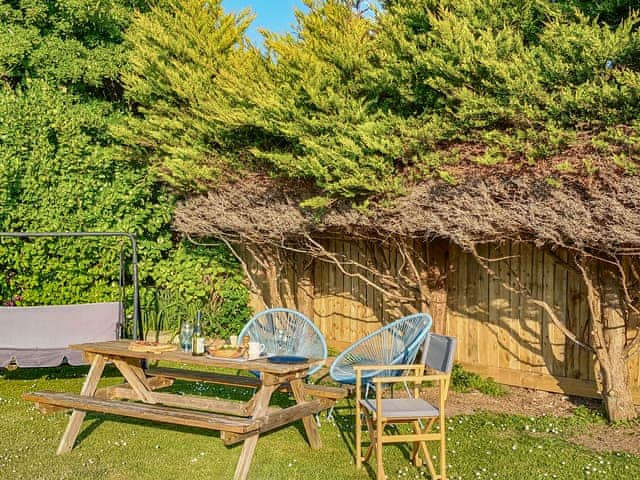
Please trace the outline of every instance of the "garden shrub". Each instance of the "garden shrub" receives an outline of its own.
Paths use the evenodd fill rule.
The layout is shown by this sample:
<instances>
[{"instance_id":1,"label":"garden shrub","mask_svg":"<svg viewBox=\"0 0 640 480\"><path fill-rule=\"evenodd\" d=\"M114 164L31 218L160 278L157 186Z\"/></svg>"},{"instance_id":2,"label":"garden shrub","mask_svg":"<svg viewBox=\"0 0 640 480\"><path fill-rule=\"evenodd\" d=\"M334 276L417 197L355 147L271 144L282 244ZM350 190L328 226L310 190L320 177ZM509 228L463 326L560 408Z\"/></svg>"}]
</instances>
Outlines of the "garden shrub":
<instances>
[{"instance_id":1,"label":"garden shrub","mask_svg":"<svg viewBox=\"0 0 640 480\"><path fill-rule=\"evenodd\" d=\"M454 364L454 365L451 375L451 386L452 390L465 393L472 390L476 390L487 395L494 396L501 396L509 392L505 387L497 383L493 378L489 377L485 378L475 373L466 370L459 364Z\"/></svg>"},{"instance_id":2,"label":"garden shrub","mask_svg":"<svg viewBox=\"0 0 640 480\"><path fill-rule=\"evenodd\" d=\"M127 68L128 49L124 42L124 33L136 11L143 12L149 7L145 0L109 0L98 2L83 0L18 0L0 4L0 180L0 231L119 231L137 234L143 309L150 303L156 289L179 292L186 305L195 301L206 303L213 294L223 298L216 311L216 325L242 321L248 317L245 291L236 263L222 248L190 248L174 237L170 224L175 197L156 180L148 165L123 148L110 133L111 126L129 115L129 106L124 102L120 77ZM0 238L0 301L25 305L79 303L119 299L119 256L123 247L126 260L132 257L128 240L112 238L50 238L26 239ZM131 269L127 263L127 304L131 305Z\"/></svg>"}]
</instances>

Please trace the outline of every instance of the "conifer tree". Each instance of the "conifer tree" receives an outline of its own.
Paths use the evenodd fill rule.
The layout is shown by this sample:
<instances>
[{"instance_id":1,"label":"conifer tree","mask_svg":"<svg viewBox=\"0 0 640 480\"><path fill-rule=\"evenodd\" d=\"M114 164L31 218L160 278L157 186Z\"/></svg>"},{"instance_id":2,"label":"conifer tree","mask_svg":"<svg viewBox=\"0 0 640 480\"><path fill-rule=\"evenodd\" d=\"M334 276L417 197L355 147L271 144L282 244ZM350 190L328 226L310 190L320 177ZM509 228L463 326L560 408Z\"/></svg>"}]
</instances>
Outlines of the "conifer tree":
<instances>
[{"instance_id":1,"label":"conifer tree","mask_svg":"<svg viewBox=\"0 0 640 480\"><path fill-rule=\"evenodd\" d=\"M215 180L228 162L219 146L220 141L216 127L199 114L200 105L218 88L216 79L220 70L228 60L245 46L245 32L252 18L246 11L236 15L224 13L220 0L201 1L197 0L168 0L158 4L148 13L137 14L126 38L132 47L129 58L130 66L122 77L127 97L135 106L139 114L114 131L138 153L146 156L157 168L162 178L175 186L198 188Z\"/></svg>"},{"instance_id":2,"label":"conifer tree","mask_svg":"<svg viewBox=\"0 0 640 480\"><path fill-rule=\"evenodd\" d=\"M266 55L233 67L224 78L218 111L228 110L229 115L218 119L237 129L256 131L260 139L250 150L255 157L268 163L284 175L311 179L329 195L351 197L399 190L399 183L393 173L395 160L402 156L402 145L393 133L395 118L383 110L371 92L370 82L374 69L371 63L374 35L372 22L352 8L351 2L333 1L307 1L308 13L296 12L297 26L294 34L278 35L267 33L265 37Z\"/></svg>"}]
</instances>

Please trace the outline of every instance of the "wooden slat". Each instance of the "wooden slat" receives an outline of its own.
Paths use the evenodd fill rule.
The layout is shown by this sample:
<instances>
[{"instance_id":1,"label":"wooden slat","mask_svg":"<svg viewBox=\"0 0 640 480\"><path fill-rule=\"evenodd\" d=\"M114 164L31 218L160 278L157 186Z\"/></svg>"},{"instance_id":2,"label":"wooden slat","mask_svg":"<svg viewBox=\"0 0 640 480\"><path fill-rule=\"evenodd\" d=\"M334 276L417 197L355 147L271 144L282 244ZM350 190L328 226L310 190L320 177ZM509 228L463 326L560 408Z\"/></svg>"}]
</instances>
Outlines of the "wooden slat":
<instances>
[{"instance_id":1,"label":"wooden slat","mask_svg":"<svg viewBox=\"0 0 640 480\"><path fill-rule=\"evenodd\" d=\"M126 389L130 392L126 393L127 397L121 397L124 398L133 398L132 395L133 390L128 383L121 384L97 389L94 396L97 398L104 399L120 398L119 395L122 395L121 389ZM173 385L173 379L164 377L151 377L147 379L147 384L151 390L154 390L167 387Z\"/></svg>"},{"instance_id":2,"label":"wooden slat","mask_svg":"<svg viewBox=\"0 0 640 480\"><path fill-rule=\"evenodd\" d=\"M581 280L577 273L569 271L567 277L567 308L566 325L569 330L576 333L580 339L583 324L585 319L581 318L581 300L585 297L582 297ZM581 378L581 373L580 362L582 348L567 338L565 341L565 376L572 378Z\"/></svg>"},{"instance_id":3,"label":"wooden slat","mask_svg":"<svg viewBox=\"0 0 640 480\"><path fill-rule=\"evenodd\" d=\"M213 411L222 414L241 416L247 416L246 406L243 402L218 399L204 396L186 395L158 392L150 392L150 396L154 404L161 404L166 406L193 409L198 410ZM103 399L138 400L140 399L137 393L128 385L114 388L109 391L109 398L105 398L104 396L97 393L96 398Z\"/></svg>"},{"instance_id":4,"label":"wooden slat","mask_svg":"<svg viewBox=\"0 0 640 480\"><path fill-rule=\"evenodd\" d=\"M531 320L527 322L530 326L532 331L537 332L537 337L535 346L537 347L537 355L532 359L533 363L532 367L533 371L542 374L547 372L546 366L544 360L544 352L545 344L544 337L547 330L545 323L545 319L542 307L535 306L531 303L528 316ZM533 298L538 299L543 299L544 285L544 251L535 247L532 252L532 280L531 289Z\"/></svg>"},{"instance_id":5,"label":"wooden slat","mask_svg":"<svg viewBox=\"0 0 640 480\"><path fill-rule=\"evenodd\" d=\"M449 262L450 264L446 279L448 292L446 314L445 329L442 333L451 336L457 336L456 325L457 317L457 313L459 309L458 298L458 290L459 286L458 277L458 258L460 254L460 250L454 246L449 256ZM462 356L460 352L462 347L462 342L459 342L456 354L456 359L458 359Z\"/></svg>"},{"instance_id":6,"label":"wooden slat","mask_svg":"<svg viewBox=\"0 0 640 480\"><path fill-rule=\"evenodd\" d=\"M542 348L543 358L546 369L553 374L554 372L553 367L555 363L553 356L554 350L552 345L553 337L552 329L555 328L547 313L543 312ZM549 305L553 306L554 268L554 263L552 254L546 251L543 254L543 286L542 299Z\"/></svg>"},{"instance_id":7,"label":"wooden slat","mask_svg":"<svg viewBox=\"0 0 640 480\"><path fill-rule=\"evenodd\" d=\"M327 332L327 328L325 316L325 303L329 296L327 290L328 284L323 276L325 267L325 262L321 261L315 261L312 276L313 274L314 294L313 302L314 316L314 320L321 332Z\"/></svg>"},{"instance_id":8,"label":"wooden slat","mask_svg":"<svg viewBox=\"0 0 640 480\"><path fill-rule=\"evenodd\" d=\"M342 337L347 339L351 342L354 342L354 336L353 325L359 321L355 314L355 300L353 297L353 286L354 280L351 276L343 274L343 298L344 302L342 311L343 315L342 321L340 322ZM345 240L341 242L343 255L348 259L353 259L357 255L357 251L352 242ZM345 271L352 275L355 271L354 265L345 265Z\"/></svg>"},{"instance_id":9,"label":"wooden slat","mask_svg":"<svg viewBox=\"0 0 640 480\"><path fill-rule=\"evenodd\" d=\"M146 370L148 375L169 378L220 384L238 387L257 388L260 384L259 378L239 376L209 372L185 371L185 370L166 368L155 368ZM307 384L303 384L305 394L315 397L319 397L338 400L336 399L346 398L348 394L347 390L343 388L323 385ZM288 387L284 386L280 391L289 391Z\"/></svg>"},{"instance_id":10,"label":"wooden slat","mask_svg":"<svg viewBox=\"0 0 640 480\"><path fill-rule=\"evenodd\" d=\"M262 423L261 419L251 419L175 408L163 406L129 402L118 400L104 400L72 394L42 391L26 393L22 396L23 400L53 405L66 408L72 408L83 411L92 411L166 423L239 433L244 433L257 430Z\"/></svg>"},{"instance_id":11,"label":"wooden slat","mask_svg":"<svg viewBox=\"0 0 640 480\"><path fill-rule=\"evenodd\" d=\"M153 377L164 377L172 379L177 379L207 383L213 383L238 387L257 388L260 384L259 379L253 377L225 374L213 372L207 372L160 367L155 368L150 368L145 371L147 375Z\"/></svg>"},{"instance_id":12,"label":"wooden slat","mask_svg":"<svg viewBox=\"0 0 640 480\"><path fill-rule=\"evenodd\" d=\"M175 351L159 353L128 351L129 340L118 340L116 341L92 343L69 346L73 348L91 353L97 353L107 356L111 360L120 356L135 359L145 359L149 362L161 360L171 362L212 367L226 368L249 371L261 371L276 374L283 374L304 371L320 361L312 359L307 362L292 364L284 364L272 363L265 359L238 361L232 359L218 358L213 358L206 356L194 356L189 353Z\"/></svg>"},{"instance_id":13,"label":"wooden slat","mask_svg":"<svg viewBox=\"0 0 640 480\"><path fill-rule=\"evenodd\" d=\"M366 331L366 323L368 316L368 309L366 305L367 299L367 293L366 282L359 279L352 284L354 288L352 289L353 295L357 303L355 310L356 322L353 322L352 337L355 341L361 338L361 332ZM357 243L358 262L361 264L366 265L367 261L366 254L366 242L360 239ZM366 273L364 271L360 271L361 274L366 277Z\"/></svg>"},{"instance_id":14,"label":"wooden slat","mask_svg":"<svg viewBox=\"0 0 640 480\"><path fill-rule=\"evenodd\" d=\"M470 265L470 259L467 253L458 255L457 264L457 295L458 299L457 304L458 308L458 312L455 317L455 327L456 337L463 340L460 343L460 352L459 361L470 361L476 354L478 349L478 345L469 343L469 328L474 322L471 316L468 301L469 290L475 289L477 285L469 282L468 269Z\"/></svg>"},{"instance_id":15,"label":"wooden slat","mask_svg":"<svg viewBox=\"0 0 640 480\"><path fill-rule=\"evenodd\" d=\"M566 324L567 306L567 268L559 261L554 262L554 275L553 304L559 319L562 323ZM566 338L562 331L554 325L551 330L551 336L554 362L552 372L562 377L568 376L566 366L567 362L565 345ZM565 251L558 251L556 254L559 259L566 261L567 256Z\"/></svg>"},{"instance_id":16,"label":"wooden slat","mask_svg":"<svg viewBox=\"0 0 640 480\"><path fill-rule=\"evenodd\" d=\"M497 343L496 341L498 364L501 368L511 368L511 359L513 355L513 349L516 343L513 333L511 331L514 322L511 310L510 297L510 293L502 284L508 285L510 281L510 263L512 259L505 259L511 256L510 247L510 243L503 243L493 253L494 258L506 258L495 263L495 267L498 273L497 281L491 283L494 287L494 293L491 297L491 302L493 313L492 321L496 334Z\"/></svg>"},{"instance_id":17,"label":"wooden slat","mask_svg":"<svg viewBox=\"0 0 640 480\"><path fill-rule=\"evenodd\" d=\"M328 308L325 313L329 330L327 330L328 337L332 340L341 340L349 342L349 340L341 335L340 324L341 318L338 317L343 313L341 309L342 303L340 299L341 291L337 281L340 277L336 266L332 264L327 264L327 270L328 284L330 287L332 296L331 301L327 304ZM333 239L328 242L329 250L338 253L337 246L338 242Z\"/></svg>"},{"instance_id":18,"label":"wooden slat","mask_svg":"<svg viewBox=\"0 0 640 480\"><path fill-rule=\"evenodd\" d=\"M489 344L495 341L495 338L491 338L491 331L488 325L489 321L489 284L490 280L487 272L481 267L478 276L478 316L478 337L482 340L477 344L478 352L478 364L483 365L488 365L490 361L489 348ZM487 245L479 245L477 249L479 255L486 258L489 254L489 249Z\"/></svg>"},{"instance_id":19,"label":"wooden slat","mask_svg":"<svg viewBox=\"0 0 640 480\"><path fill-rule=\"evenodd\" d=\"M520 303L519 314L521 345L519 358L520 364L519 369L524 373L536 370L535 366L539 361L539 340L540 324L537 317L539 314L539 308L523 298ZM534 280L533 263L533 246L529 243L520 245L520 278L525 288L532 292L534 288L533 284Z\"/></svg>"},{"instance_id":20,"label":"wooden slat","mask_svg":"<svg viewBox=\"0 0 640 480\"><path fill-rule=\"evenodd\" d=\"M508 316L510 329L506 335L510 345L508 359L508 367L512 369L521 369L521 358L524 348L522 338L522 332L520 320L521 316L521 309L522 295L516 291L507 291L506 294L509 300ZM510 245L510 264L509 285L512 289L517 290L521 269L520 263L522 258L521 244L512 242Z\"/></svg>"},{"instance_id":21,"label":"wooden slat","mask_svg":"<svg viewBox=\"0 0 640 480\"><path fill-rule=\"evenodd\" d=\"M330 407L332 403L324 399L318 399L301 404L297 404L287 408L270 410L268 414L265 416L262 424L259 428L259 433L264 433L288 424L300 419L320 412ZM226 445L231 445L244 440L251 434L239 434L222 432L221 437Z\"/></svg>"},{"instance_id":22,"label":"wooden slat","mask_svg":"<svg viewBox=\"0 0 640 480\"><path fill-rule=\"evenodd\" d=\"M467 273L465 281L466 285L460 285L459 289L466 289L466 308L464 313L468 318L466 323L467 327L466 338L466 361L476 364L479 360L479 346L484 340L479 336L480 328L480 323L483 315L479 308L479 299L483 293L479 291L480 285L479 286L480 266L470 255L465 255L464 260L467 264Z\"/></svg>"},{"instance_id":23,"label":"wooden slat","mask_svg":"<svg viewBox=\"0 0 640 480\"><path fill-rule=\"evenodd\" d=\"M498 382L508 385L567 394L570 392L574 395L593 398L601 398L598 388L595 382L577 379L555 376L548 374L540 374L532 372L527 375L522 375L518 370L505 369L466 364L461 365L466 369L484 376L489 376L493 378ZM640 389L636 388L632 390L632 396L636 404L640 405Z\"/></svg>"}]
</instances>

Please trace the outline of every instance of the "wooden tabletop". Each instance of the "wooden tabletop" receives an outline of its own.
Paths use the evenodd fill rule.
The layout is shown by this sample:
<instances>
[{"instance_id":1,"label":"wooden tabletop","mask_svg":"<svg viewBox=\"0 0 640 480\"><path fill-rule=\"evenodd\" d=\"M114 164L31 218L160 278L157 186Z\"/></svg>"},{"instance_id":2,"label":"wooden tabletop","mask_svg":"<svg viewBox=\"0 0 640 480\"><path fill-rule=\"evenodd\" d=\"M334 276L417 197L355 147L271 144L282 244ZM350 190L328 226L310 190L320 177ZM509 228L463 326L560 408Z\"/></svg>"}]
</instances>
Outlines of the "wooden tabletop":
<instances>
[{"instance_id":1,"label":"wooden tabletop","mask_svg":"<svg viewBox=\"0 0 640 480\"><path fill-rule=\"evenodd\" d=\"M133 351L128 349L131 340L117 340L113 341L69 345L71 348L89 353L100 354L107 356L114 356L152 360L163 360L194 365L257 371L279 375L308 369L312 366L322 362L322 359L310 359L306 362L281 364L271 362L266 358L247 360L232 359L203 356L195 356L186 352L174 351L154 353Z\"/></svg>"}]
</instances>

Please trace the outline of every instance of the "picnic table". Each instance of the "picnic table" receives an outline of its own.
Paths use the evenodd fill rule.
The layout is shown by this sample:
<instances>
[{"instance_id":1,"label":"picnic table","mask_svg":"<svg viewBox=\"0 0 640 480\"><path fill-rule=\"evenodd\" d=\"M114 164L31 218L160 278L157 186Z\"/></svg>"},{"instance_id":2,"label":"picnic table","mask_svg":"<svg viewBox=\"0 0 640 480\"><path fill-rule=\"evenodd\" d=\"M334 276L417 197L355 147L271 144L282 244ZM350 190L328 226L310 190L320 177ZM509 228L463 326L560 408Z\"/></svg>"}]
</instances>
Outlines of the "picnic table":
<instances>
[{"instance_id":1,"label":"picnic table","mask_svg":"<svg viewBox=\"0 0 640 480\"><path fill-rule=\"evenodd\" d=\"M260 434L302 419L307 439L312 449L320 449L321 441L313 415L333 405L337 399L346 396L346 390L339 388L304 383L308 369L320 360L311 359L297 363L273 363L266 358L243 360L198 356L176 351L157 353L133 351L128 348L130 340L113 341L72 345L71 348L81 350L91 365L80 394L45 391L25 393L23 399L35 402L42 412L73 409L71 416L56 453L61 454L72 450L87 411L91 411L220 431L220 437L226 445L243 442L242 450L235 471L234 480L246 479ZM179 379L255 388L253 397L247 402L155 391L171 385L174 379ZM143 366L157 360L192 365L260 372L260 378L175 368L144 369ZM113 363L126 380L124 384L97 389L98 384L107 362ZM270 407L271 396L278 390L289 392L295 400L294 405L284 408Z\"/></svg>"}]
</instances>

